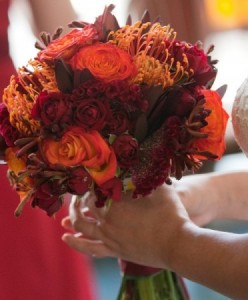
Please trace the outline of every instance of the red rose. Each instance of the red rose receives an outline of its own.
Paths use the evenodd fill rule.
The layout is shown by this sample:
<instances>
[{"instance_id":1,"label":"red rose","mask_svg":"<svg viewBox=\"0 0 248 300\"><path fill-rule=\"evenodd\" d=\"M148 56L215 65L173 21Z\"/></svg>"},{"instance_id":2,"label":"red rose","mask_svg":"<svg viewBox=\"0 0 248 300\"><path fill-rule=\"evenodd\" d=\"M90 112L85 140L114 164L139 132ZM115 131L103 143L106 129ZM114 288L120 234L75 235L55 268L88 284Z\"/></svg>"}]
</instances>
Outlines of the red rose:
<instances>
[{"instance_id":1,"label":"red rose","mask_svg":"<svg viewBox=\"0 0 248 300\"><path fill-rule=\"evenodd\" d=\"M6 143L9 147L13 147L14 146L14 142L20 137L20 135L19 131L8 122L1 124L0 134L4 137Z\"/></svg>"},{"instance_id":2,"label":"red rose","mask_svg":"<svg viewBox=\"0 0 248 300\"><path fill-rule=\"evenodd\" d=\"M172 45L169 50L171 57L175 59L175 64L178 60L182 65L182 66L188 70L192 69L194 73L193 72L193 77L195 84L205 86L214 79L216 75L216 71L213 67L208 61L208 57L203 50L197 45L192 45L184 42L178 41L174 41ZM186 55L187 59L185 62L185 56Z\"/></svg>"},{"instance_id":3,"label":"red rose","mask_svg":"<svg viewBox=\"0 0 248 300\"><path fill-rule=\"evenodd\" d=\"M60 195L64 194L66 191L66 185L62 184L61 184L59 180L52 180L41 184L38 188L38 190L34 193L32 203L32 207L38 206L40 208L46 211L48 216L51 216L58 211L61 207L63 202L61 197Z\"/></svg>"},{"instance_id":4,"label":"red rose","mask_svg":"<svg viewBox=\"0 0 248 300\"><path fill-rule=\"evenodd\" d=\"M95 187L95 192L97 199L96 203L95 203L97 207L101 207L105 205L106 200L111 199L114 201L119 201L121 197L122 188L122 184L121 180L115 177L114 177L103 184Z\"/></svg>"},{"instance_id":5,"label":"red rose","mask_svg":"<svg viewBox=\"0 0 248 300\"><path fill-rule=\"evenodd\" d=\"M125 167L123 168L129 167L135 164L138 160L138 143L136 139L129 135L122 135L117 137L112 146L117 158L120 167Z\"/></svg>"},{"instance_id":6,"label":"red rose","mask_svg":"<svg viewBox=\"0 0 248 300\"><path fill-rule=\"evenodd\" d=\"M77 167L79 168L75 168L71 169L70 174L70 176L67 183L68 184L68 188L70 193L78 195L82 195L89 191L90 187L92 183L92 179L89 173L82 167Z\"/></svg>"},{"instance_id":7,"label":"red rose","mask_svg":"<svg viewBox=\"0 0 248 300\"><path fill-rule=\"evenodd\" d=\"M128 130L131 126L130 122L129 121L128 116L126 112L123 107L120 107L112 109L110 118L108 120L105 130L109 133L117 135L119 135L123 133Z\"/></svg>"},{"instance_id":8,"label":"red rose","mask_svg":"<svg viewBox=\"0 0 248 300\"><path fill-rule=\"evenodd\" d=\"M77 102L76 105L73 116L74 123L85 129L88 129L99 130L103 128L105 124L107 117L109 113L109 109L106 101L95 99L84 99L82 100Z\"/></svg>"},{"instance_id":9,"label":"red rose","mask_svg":"<svg viewBox=\"0 0 248 300\"><path fill-rule=\"evenodd\" d=\"M70 106L70 102L67 95L55 92L49 93L46 90L45 92L41 92L37 99L35 104L33 107L31 114L32 118L40 120L45 126L50 126L53 124L67 122L69 118L71 109Z\"/></svg>"},{"instance_id":10,"label":"red rose","mask_svg":"<svg viewBox=\"0 0 248 300\"><path fill-rule=\"evenodd\" d=\"M194 71L193 77L197 85L207 86L209 82L213 81L216 76L216 71L213 67L208 61L208 59L206 55L203 50L204 49L200 49L197 45L195 45L188 48L186 48L186 55L188 59L189 64L189 68L192 68Z\"/></svg>"},{"instance_id":11,"label":"red rose","mask_svg":"<svg viewBox=\"0 0 248 300\"><path fill-rule=\"evenodd\" d=\"M9 147L13 147L14 145L15 140L19 138L20 137L20 133L19 132L16 128L12 126L9 120L9 113L6 106L2 103L0 103L0 135L4 138L5 142Z\"/></svg>"}]
</instances>

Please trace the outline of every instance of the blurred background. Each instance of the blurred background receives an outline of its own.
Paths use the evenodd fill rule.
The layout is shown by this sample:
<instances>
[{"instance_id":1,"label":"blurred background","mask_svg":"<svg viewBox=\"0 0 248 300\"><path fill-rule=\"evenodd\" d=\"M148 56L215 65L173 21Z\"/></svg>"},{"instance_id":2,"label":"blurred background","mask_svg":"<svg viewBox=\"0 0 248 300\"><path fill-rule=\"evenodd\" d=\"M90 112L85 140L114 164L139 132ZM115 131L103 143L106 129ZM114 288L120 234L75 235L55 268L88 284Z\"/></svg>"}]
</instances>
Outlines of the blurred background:
<instances>
[{"instance_id":1,"label":"blurred background","mask_svg":"<svg viewBox=\"0 0 248 300\"><path fill-rule=\"evenodd\" d=\"M101 14L105 5L112 3L116 5L114 12L118 19L120 25L124 25L128 14L132 16L133 22L141 17L147 8L150 12L152 19L159 16L164 24L170 24L178 34L178 38L193 43L202 40L205 50L214 43L215 49L211 56L219 61L217 65L218 73L214 86L216 89L226 83L228 87L223 100L224 106L230 115L237 89L248 75L248 0L159 0L115 0L109 1L89 0L68 0L72 6L77 18L89 22L94 21L95 17ZM30 4L25 0L13 0L9 12L10 25L9 30L10 52L16 67L25 65L29 59L35 55L36 51L33 46L39 30L54 30L63 23L56 14L56 6L60 5L60 0L49 0L51 8L44 14L37 15L41 18L48 18L49 15L53 15L53 27L41 28L29 25L35 23L31 10ZM96 271L97 282L99 293L99 300L115 300L120 282L120 274L117 261L112 259L104 260L93 260L92 263ZM226 170L236 170L248 167L248 159L242 154L234 139L230 117L226 135L227 146L224 158L216 163L206 163L200 171L204 172ZM206 288L187 280L187 284L192 300L222 300L226 298ZM223 221L209 224L209 228L242 233L248 231L248 222L237 222ZM65 28L68 23L63 22Z\"/></svg>"}]
</instances>

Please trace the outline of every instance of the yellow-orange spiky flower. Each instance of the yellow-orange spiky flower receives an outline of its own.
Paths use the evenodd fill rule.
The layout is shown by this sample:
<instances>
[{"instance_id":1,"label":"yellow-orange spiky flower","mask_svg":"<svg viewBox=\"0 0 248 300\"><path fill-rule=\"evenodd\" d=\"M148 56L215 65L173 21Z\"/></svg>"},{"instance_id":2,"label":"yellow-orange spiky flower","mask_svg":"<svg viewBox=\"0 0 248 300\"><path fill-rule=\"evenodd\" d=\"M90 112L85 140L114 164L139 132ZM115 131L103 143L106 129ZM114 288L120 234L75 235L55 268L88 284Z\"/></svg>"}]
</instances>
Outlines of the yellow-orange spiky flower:
<instances>
[{"instance_id":1,"label":"yellow-orange spiky flower","mask_svg":"<svg viewBox=\"0 0 248 300\"><path fill-rule=\"evenodd\" d=\"M35 60L30 60L28 66L33 68L30 70L26 67L19 68L17 74L18 72L18 79L13 75L10 80L10 84L5 88L3 96L3 103L7 106L10 116L10 122L13 126L17 128L20 133L27 136L36 135L39 130L40 126L39 122L31 118L31 112L34 105L37 97L42 90L45 90L53 92L59 91L56 85L55 74L54 69L46 64L46 63Z\"/></svg>"},{"instance_id":2,"label":"yellow-orange spiky flower","mask_svg":"<svg viewBox=\"0 0 248 300\"><path fill-rule=\"evenodd\" d=\"M138 84L146 84L150 86L158 85L162 85L164 89L177 83L181 80L187 78L191 75L187 69L188 61L186 55L184 55L184 68L179 61L175 63L174 59L169 56L169 51L171 44L176 38L176 33L169 25L163 26L159 23L150 24L150 22L144 23L139 21L132 25L127 25L114 32L114 31L109 34L109 42L113 43L128 52L134 59L138 71L137 74L133 81Z\"/></svg>"}]
</instances>

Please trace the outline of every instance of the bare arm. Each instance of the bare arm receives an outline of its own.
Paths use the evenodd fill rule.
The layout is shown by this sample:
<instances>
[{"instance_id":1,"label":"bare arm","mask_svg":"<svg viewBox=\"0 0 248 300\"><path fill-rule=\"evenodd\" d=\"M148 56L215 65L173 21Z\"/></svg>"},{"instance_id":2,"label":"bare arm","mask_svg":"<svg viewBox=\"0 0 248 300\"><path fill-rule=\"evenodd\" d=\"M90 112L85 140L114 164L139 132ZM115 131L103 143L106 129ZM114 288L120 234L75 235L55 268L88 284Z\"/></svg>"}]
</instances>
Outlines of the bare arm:
<instances>
[{"instance_id":1,"label":"bare arm","mask_svg":"<svg viewBox=\"0 0 248 300\"><path fill-rule=\"evenodd\" d=\"M76 15L71 5L70 1L66 0L29 0L32 10L36 25L38 31L46 31L52 33L56 30L58 26L66 27L67 24L76 19Z\"/></svg>"},{"instance_id":2,"label":"bare arm","mask_svg":"<svg viewBox=\"0 0 248 300\"><path fill-rule=\"evenodd\" d=\"M248 257L247 249L248 245L248 234L242 235L227 233L199 228L192 224L187 224L182 232L181 238L178 238L172 253L171 262L171 268L183 276L208 287L236 300L246 300L248 293L247 281L248 279L248 265L247 261Z\"/></svg>"},{"instance_id":3,"label":"bare arm","mask_svg":"<svg viewBox=\"0 0 248 300\"><path fill-rule=\"evenodd\" d=\"M191 175L183 177L180 181L174 181L174 185L191 218L197 225L204 225L215 219L225 219L248 220L248 171L237 171L235 172L216 172L198 175Z\"/></svg>"}]
</instances>

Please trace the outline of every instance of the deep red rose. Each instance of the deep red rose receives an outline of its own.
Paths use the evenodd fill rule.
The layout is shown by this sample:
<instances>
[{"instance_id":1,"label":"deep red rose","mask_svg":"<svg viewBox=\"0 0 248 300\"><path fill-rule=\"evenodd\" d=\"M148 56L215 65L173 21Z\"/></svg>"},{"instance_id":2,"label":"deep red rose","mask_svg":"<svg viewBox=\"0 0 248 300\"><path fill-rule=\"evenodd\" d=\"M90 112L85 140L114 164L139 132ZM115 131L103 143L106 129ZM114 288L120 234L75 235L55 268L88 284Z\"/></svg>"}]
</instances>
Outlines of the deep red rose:
<instances>
[{"instance_id":1,"label":"deep red rose","mask_svg":"<svg viewBox=\"0 0 248 300\"><path fill-rule=\"evenodd\" d=\"M207 86L209 82L213 81L216 76L216 71L212 65L208 62L208 57L204 51L197 44L193 45L180 41L174 41L169 49L169 53L171 54L171 58L174 58L175 64L178 60L184 68L188 70L192 69L194 72L193 77L194 81L192 84ZM184 54L187 56L188 63L185 62Z\"/></svg>"},{"instance_id":2,"label":"deep red rose","mask_svg":"<svg viewBox=\"0 0 248 300\"><path fill-rule=\"evenodd\" d=\"M53 124L62 123L66 122L65 123L69 120L71 111L70 102L68 98L69 96L67 95L55 92L49 93L47 91L41 92L37 99L35 104L33 107L31 114L32 118L40 120L45 126L49 126Z\"/></svg>"},{"instance_id":3,"label":"deep red rose","mask_svg":"<svg viewBox=\"0 0 248 300\"><path fill-rule=\"evenodd\" d=\"M135 164L138 160L138 150L139 146L137 140L132 137L132 136L125 134L126 135L121 135L117 137L112 146L116 155L119 166L122 167L127 168Z\"/></svg>"},{"instance_id":4,"label":"deep red rose","mask_svg":"<svg viewBox=\"0 0 248 300\"><path fill-rule=\"evenodd\" d=\"M39 186L37 190L34 194L33 196L32 205L33 207L37 206L42 209L46 211L48 216L51 216L58 211L61 207L63 203L61 196L63 194L66 192L66 185L62 184L61 184L59 180L52 180L44 183Z\"/></svg>"},{"instance_id":5,"label":"deep red rose","mask_svg":"<svg viewBox=\"0 0 248 300\"><path fill-rule=\"evenodd\" d=\"M186 55L188 59L189 64L189 68L192 68L194 71L193 77L197 85L207 86L209 82L213 81L216 76L216 71L213 67L208 61L208 57L207 56L204 52L202 48L201 50L197 45L195 45L188 48L186 48Z\"/></svg>"},{"instance_id":6,"label":"deep red rose","mask_svg":"<svg viewBox=\"0 0 248 300\"><path fill-rule=\"evenodd\" d=\"M104 126L109 113L109 108L107 104L107 101L95 99L84 99L82 100L77 102L74 110L73 117L75 124L85 129L89 129L98 130L102 129Z\"/></svg>"},{"instance_id":7,"label":"deep red rose","mask_svg":"<svg viewBox=\"0 0 248 300\"><path fill-rule=\"evenodd\" d=\"M70 174L70 176L67 183L68 185L68 191L73 194L80 195L82 195L89 191L90 187L92 184L92 179L89 173L82 167L77 167L79 168L75 168L71 169Z\"/></svg>"},{"instance_id":8,"label":"deep red rose","mask_svg":"<svg viewBox=\"0 0 248 300\"><path fill-rule=\"evenodd\" d=\"M86 81L85 88L86 86L87 96L90 98L97 98L105 93L105 90L107 86L107 84L101 81L97 80L91 80L87 82Z\"/></svg>"},{"instance_id":9,"label":"deep red rose","mask_svg":"<svg viewBox=\"0 0 248 300\"><path fill-rule=\"evenodd\" d=\"M96 205L97 207L101 207L105 204L106 200L111 199L114 201L119 201L121 197L122 187L122 183L120 179L116 177L114 177L101 185L95 187L95 193L97 198Z\"/></svg>"},{"instance_id":10,"label":"deep red rose","mask_svg":"<svg viewBox=\"0 0 248 300\"><path fill-rule=\"evenodd\" d=\"M4 138L6 143L9 147L13 147L14 146L14 142L20 137L20 135L19 131L8 122L4 122L6 123L1 124L0 133Z\"/></svg>"},{"instance_id":11,"label":"deep red rose","mask_svg":"<svg viewBox=\"0 0 248 300\"><path fill-rule=\"evenodd\" d=\"M119 135L131 128L131 124L128 118L128 114L126 112L123 107L119 107L121 108L115 108L111 110L111 114L106 125L105 129L108 133L112 134Z\"/></svg>"},{"instance_id":12,"label":"deep red rose","mask_svg":"<svg viewBox=\"0 0 248 300\"><path fill-rule=\"evenodd\" d=\"M110 83L106 86L106 95L109 99L113 99L121 97L119 96L127 93L125 92L128 92L130 87L130 83L128 81L124 80L121 81L117 80L119 81L114 81Z\"/></svg>"},{"instance_id":13,"label":"deep red rose","mask_svg":"<svg viewBox=\"0 0 248 300\"><path fill-rule=\"evenodd\" d=\"M0 103L0 135L4 138L5 142L9 147L13 147L14 145L15 140L19 138L20 134L18 130L14 127L11 124L9 120L9 113L6 106L2 103Z\"/></svg>"},{"instance_id":14,"label":"deep red rose","mask_svg":"<svg viewBox=\"0 0 248 300\"><path fill-rule=\"evenodd\" d=\"M63 204L61 199L57 196L53 196L49 198L38 198L35 194L34 197L32 201L32 207L36 207L37 206L46 212L48 216L51 216L59 210Z\"/></svg>"}]
</instances>

